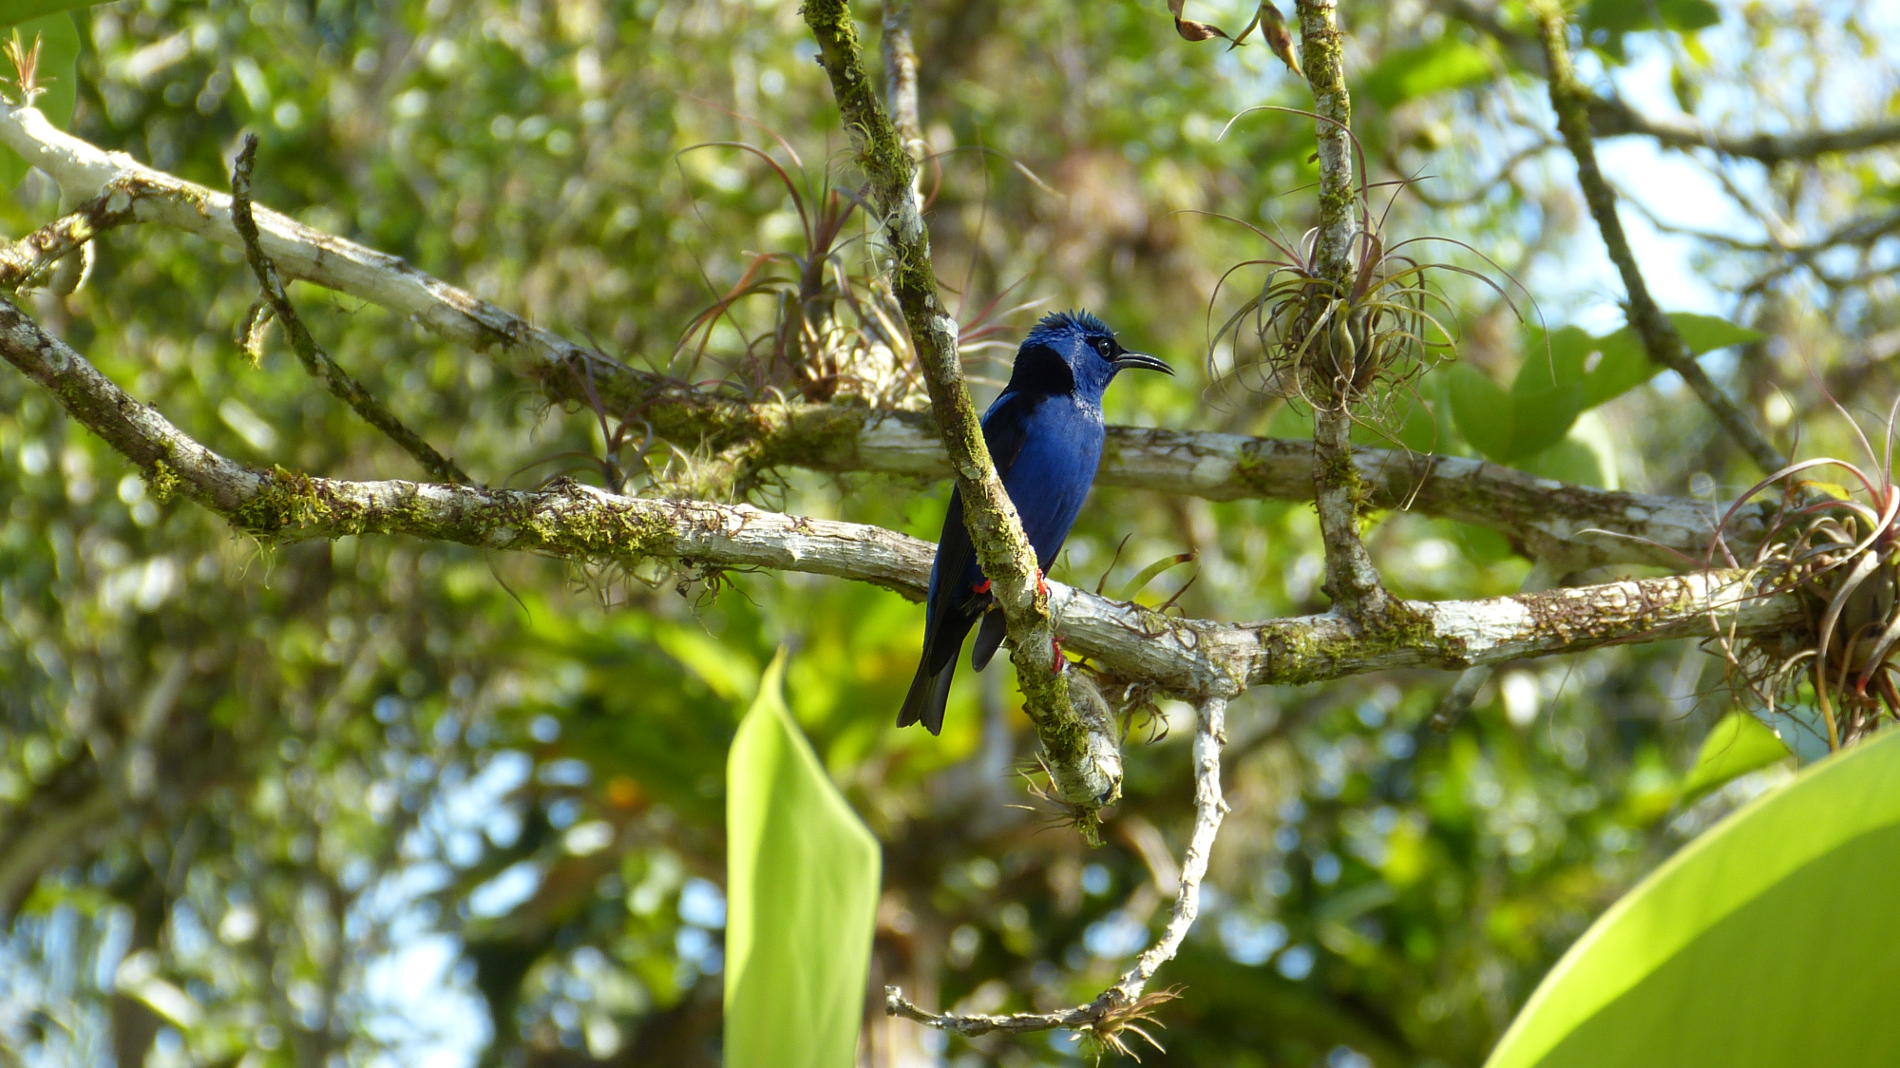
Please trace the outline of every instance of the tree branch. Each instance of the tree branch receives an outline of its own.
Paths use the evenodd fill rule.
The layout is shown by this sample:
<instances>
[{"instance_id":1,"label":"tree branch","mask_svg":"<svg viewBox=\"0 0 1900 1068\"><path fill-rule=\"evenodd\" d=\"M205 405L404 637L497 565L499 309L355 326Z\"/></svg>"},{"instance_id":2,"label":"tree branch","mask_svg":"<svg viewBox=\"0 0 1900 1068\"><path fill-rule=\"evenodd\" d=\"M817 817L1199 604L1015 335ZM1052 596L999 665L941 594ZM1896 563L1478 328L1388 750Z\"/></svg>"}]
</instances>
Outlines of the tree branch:
<instances>
[{"instance_id":1,"label":"tree branch","mask_svg":"<svg viewBox=\"0 0 1900 1068\"><path fill-rule=\"evenodd\" d=\"M303 225L276 212L261 207L255 211L262 250L286 278L305 280L364 299L417 321L443 336L481 348L497 347L530 358L537 374L568 374L577 365L596 364L602 373L659 386L663 380L602 359L589 350L413 267L401 259ZM50 176L71 199L90 198L112 187L132 194L132 218L197 234L241 253L245 250L231 219L231 196L149 167L124 153L109 152L57 129L37 109L0 102L0 140Z\"/></svg>"},{"instance_id":2,"label":"tree branch","mask_svg":"<svg viewBox=\"0 0 1900 1068\"><path fill-rule=\"evenodd\" d=\"M1124 1042L1116 1036L1130 1030L1160 1048L1140 1025L1150 1007L1175 996L1169 991L1143 998L1145 987L1161 966L1173 958L1198 915L1201 886L1219 829L1229 809L1221 794L1220 757L1226 742L1224 722L1226 699L1212 696L1197 708L1197 729L1193 747L1195 770L1195 821L1181 864L1175 902L1160 936L1115 983L1087 1004L1050 1012L1000 1015L933 1013L914 1005L894 986L885 987L886 1012L968 1037L996 1032L1019 1033L1062 1028L1092 1033L1125 1052Z\"/></svg>"},{"instance_id":3,"label":"tree branch","mask_svg":"<svg viewBox=\"0 0 1900 1068\"><path fill-rule=\"evenodd\" d=\"M689 567L799 571L869 582L921 599L934 549L927 543L872 526L766 512L747 506L620 496L567 481L547 490L523 491L401 481L351 481L252 468L211 451L127 393L7 300L0 297L0 356L50 391L71 415L140 467L159 499L181 494L218 514L243 531L281 542L364 534L405 534L432 540L581 559L676 561ZM1756 633L1796 622L1801 610L1791 594L1763 595L1742 570L1716 570L1472 601L1396 601L1404 626L1367 635L1335 613L1238 624L1176 617L1051 582L1049 600L1062 617L1064 641L1110 673L1150 680L1162 691L1193 700L1223 697L1253 685L1306 683L1392 668L1454 668L1576 651L1601 645L1711 634L1712 625L1732 634Z\"/></svg>"},{"instance_id":4,"label":"tree branch","mask_svg":"<svg viewBox=\"0 0 1900 1068\"><path fill-rule=\"evenodd\" d=\"M411 455L427 473L442 481L470 482L462 470L399 420L387 407L344 370L315 341L289 299L280 276L261 246L250 195L252 173L258 141L254 134L247 134L232 170L232 221L243 243L246 258L276 319L280 322L306 371L371 425Z\"/></svg>"},{"instance_id":5,"label":"tree branch","mask_svg":"<svg viewBox=\"0 0 1900 1068\"><path fill-rule=\"evenodd\" d=\"M927 152L921 126L919 96L918 58L911 32L911 0L885 0L882 4L882 53L885 81L885 93L895 130L907 154L921 167ZM915 191L915 171L912 182Z\"/></svg>"},{"instance_id":6,"label":"tree branch","mask_svg":"<svg viewBox=\"0 0 1900 1068\"><path fill-rule=\"evenodd\" d=\"M745 441L762 466L800 466L822 471L941 476L951 473L938 432L927 416L842 405L749 401L697 390L607 359L389 256L306 227L262 207L255 209L262 249L280 271L407 315L450 338L526 356L526 370L552 398L605 407L613 415L649 426L658 438L721 450ZM1367 504L1448 517L1502 531L1532 555L1573 569L1612 563L1639 563L1673 567L1701 558L1714 524L1711 506L1685 499L1607 491L1540 479L1476 460L1361 448L1352 458ZM109 190L48 229L70 227L96 231L135 220L160 222L244 251L228 216L229 198L63 134L31 109L0 107L0 138L48 169L71 196ZM1305 501L1314 495L1312 443L1120 426L1109 428L1097 485L1149 489L1221 500L1263 497ZM221 201L228 206L222 225L216 208Z\"/></svg>"},{"instance_id":7,"label":"tree branch","mask_svg":"<svg viewBox=\"0 0 1900 1068\"><path fill-rule=\"evenodd\" d=\"M134 200L139 194L137 188L120 184L100 193L70 213L45 225L10 245L0 246L0 289L15 290L31 283L56 263L105 231L132 222Z\"/></svg>"},{"instance_id":8,"label":"tree branch","mask_svg":"<svg viewBox=\"0 0 1900 1068\"><path fill-rule=\"evenodd\" d=\"M1720 133L1687 119L1648 116L1620 98L1586 94L1589 123L1596 137L1647 136L1667 147L1681 149L1705 148L1725 156L1750 159L1766 164L1811 161L1827 155L1862 151L1900 144L1900 119L1887 119L1858 126L1780 134L1754 133ZM1496 10L1472 0L1439 0L1439 6L1450 16L1480 30L1499 41L1522 67L1533 70L1545 59L1538 39L1503 23Z\"/></svg>"},{"instance_id":9,"label":"tree branch","mask_svg":"<svg viewBox=\"0 0 1900 1068\"><path fill-rule=\"evenodd\" d=\"M1900 119L1891 119L1861 126L1778 135L1755 133L1723 135L1689 122L1644 115L1617 97L1590 96L1587 103L1589 123L1598 137L1639 135L1652 138L1662 145L1682 149L1706 148L1721 155L1751 159L1769 165L1785 162L1805 162L1827 155L1887 147L1900 142Z\"/></svg>"},{"instance_id":10,"label":"tree branch","mask_svg":"<svg viewBox=\"0 0 1900 1068\"><path fill-rule=\"evenodd\" d=\"M1005 618L1011 651L1028 713L1037 731L1057 794L1084 812L1084 828L1097 806L1111 804L1120 795L1121 763L1117 740L1092 726L1072 708L1063 671L1052 671L1050 657L1056 636L1036 559L1014 507L997 476L965 385L958 350L959 327L939 300L928 235L911 189L916 164L898 143L897 134L865 75L855 27L844 0L809 0L801 10L816 39L843 119L857 146L889 252L891 282L919 357L934 413L962 499L965 519L982 571Z\"/></svg>"},{"instance_id":11,"label":"tree branch","mask_svg":"<svg viewBox=\"0 0 1900 1068\"><path fill-rule=\"evenodd\" d=\"M1588 110L1590 97L1578 81L1568 51L1567 27L1561 8L1547 1L1538 9L1549 79L1549 94L1564 141L1577 162L1579 184L1608 251L1621 276L1629 296L1629 318L1651 360L1678 373L1726 431L1764 471L1780 470L1788 461L1735 404L1718 388L1687 350L1677 330L1650 295L1618 218L1615 195L1601 173L1595 156Z\"/></svg>"}]
</instances>

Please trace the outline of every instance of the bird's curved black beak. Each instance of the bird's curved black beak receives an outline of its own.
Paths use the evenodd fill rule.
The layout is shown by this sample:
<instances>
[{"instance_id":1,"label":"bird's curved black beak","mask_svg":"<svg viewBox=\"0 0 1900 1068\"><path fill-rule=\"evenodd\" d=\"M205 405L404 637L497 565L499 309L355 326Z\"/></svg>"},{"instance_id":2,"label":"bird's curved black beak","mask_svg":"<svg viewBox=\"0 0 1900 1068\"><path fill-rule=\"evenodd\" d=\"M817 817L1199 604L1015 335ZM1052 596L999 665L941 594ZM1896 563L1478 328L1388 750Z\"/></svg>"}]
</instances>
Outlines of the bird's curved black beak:
<instances>
[{"instance_id":1,"label":"bird's curved black beak","mask_svg":"<svg viewBox=\"0 0 1900 1068\"><path fill-rule=\"evenodd\" d=\"M1133 368L1142 368L1158 371L1170 375L1174 374L1170 365L1154 356L1137 352L1123 352L1114 359L1113 366L1118 370Z\"/></svg>"}]
</instances>

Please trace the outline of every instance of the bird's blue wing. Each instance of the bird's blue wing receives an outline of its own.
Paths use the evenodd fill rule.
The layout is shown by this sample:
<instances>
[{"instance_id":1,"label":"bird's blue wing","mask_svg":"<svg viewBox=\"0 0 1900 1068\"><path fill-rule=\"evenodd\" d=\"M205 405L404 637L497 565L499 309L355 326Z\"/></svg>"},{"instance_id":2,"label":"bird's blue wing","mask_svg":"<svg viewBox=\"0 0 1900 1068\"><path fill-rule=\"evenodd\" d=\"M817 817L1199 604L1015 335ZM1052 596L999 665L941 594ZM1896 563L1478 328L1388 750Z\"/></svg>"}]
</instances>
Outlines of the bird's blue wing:
<instances>
[{"instance_id":1,"label":"bird's blue wing","mask_svg":"<svg viewBox=\"0 0 1900 1068\"><path fill-rule=\"evenodd\" d=\"M954 491L945 518L927 592L925 643L918 671L898 719L899 727L921 721L933 734L939 730L956 658L971 627L992 603L989 593L976 590L984 582L964 520L960 491ZM983 426L986 444L1000 473L1006 477L1022 451L1029 431L1028 415L1035 401L1022 394L1005 392L986 410Z\"/></svg>"},{"instance_id":2,"label":"bird's blue wing","mask_svg":"<svg viewBox=\"0 0 1900 1068\"><path fill-rule=\"evenodd\" d=\"M1046 573L1069 533L1090 490L1099 461L1103 432L1098 409L1080 407L1069 396L1041 396L1025 406L1016 422L1024 443L1012 453L1009 468L1001 472L1004 485L1017 509L1027 537L1035 551L1039 568ZM1000 617L993 614L984 619L972 652L973 665L979 670L986 666L1005 635Z\"/></svg>"}]
</instances>

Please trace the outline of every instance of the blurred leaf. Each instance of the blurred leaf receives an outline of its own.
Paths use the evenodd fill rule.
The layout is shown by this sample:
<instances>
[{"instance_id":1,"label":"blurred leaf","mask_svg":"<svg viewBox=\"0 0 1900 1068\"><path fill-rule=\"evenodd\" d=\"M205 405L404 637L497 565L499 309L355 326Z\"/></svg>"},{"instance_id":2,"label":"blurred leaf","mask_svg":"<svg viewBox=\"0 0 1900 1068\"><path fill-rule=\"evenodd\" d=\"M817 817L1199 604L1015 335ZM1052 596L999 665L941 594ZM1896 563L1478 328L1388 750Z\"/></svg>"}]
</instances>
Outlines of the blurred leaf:
<instances>
[{"instance_id":1,"label":"blurred leaf","mask_svg":"<svg viewBox=\"0 0 1900 1068\"><path fill-rule=\"evenodd\" d=\"M1742 775L1770 766L1789 757L1791 753L1775 732L1754 716L1743 712L1733 712L1718 722L1704 739L1694 764L1684 779L1681 788L1681 802L1686 804Z\"/></svg>"},{"instance_id":2,"label":"blurred leaf","mask_svg":"<svg viewBox=\"0 0 1900 1068\"><path fill-rule=\"evenodd\" d=\"M47 15L73 11L104 3L108 0L0 0L0 28L20 25ZM26 27L22 25L22 38L30 43L31 36Z\"/></svg>"},{"instance_id":3,"label":"blurred leaf","mask_svg":"<svg viewBox=\"0 0 1900 1068\"><path fill-rule=\"evenodd\" d=\"M1567 437L1555 444L1519 462L1519 467L1527 473L1564 482L1602 487L1608 480L1600 457L1590 445L1574 437Z\"/></svg>"},{"instance_id":4,"label":"blurred leaf","mask_svg":"<svg viewBox=\"0 0 1900 1068\"><path fill-rule=\"evenodd\" d=\"M1814 765L1787 785L1740 810L1685 847L1602 916L1546 977L1491 1056L1487 1067L1672 1064L1873 1066L1891 1063L1900 1030L1886 1010L1887 993L1900 981L1900 957L1892 952L1900 927L1891 903L1900 885L1900 733L1890 732Z\"/></svg>"},{"instance_id":5,"label":"blurred leaf","mask_svg":"<svg viewBox=\"0 0 1900 1068\"><path fill-rule=\"evenodd\" d=\"M1491 77L1495 69L1490 55L1480 47L1457 38L1441 37L1427 43L1387 55L1365 73L1361 92L1384 108L1440 92L1483 82Z\"/></svg>"},{"instance_id":6,"label":"blurred leaf","mask_svg":"<svg viewBox=\"0 0 1900 1068\"><path fill-rule=\"evenodd\" d=\"M1536 454L1550 448L1563 439L1585 405L1586 391L1579 376L1563 376L1553 379L1548 366L1533 357L1527 360L1513 384L1510 399L1514 432L1508 448L1498 458L1513 461Z\"/></svg>"},{"instance_id":7,"label":"blurred leaf","mask_svg":"<svg viewBox=\"0 0 1900 1068\"><path fill-rule=\"evenodd\" d=\"M1449 368L1447 391L1456 425L1461 435L1487 458L1500 461L1511 454L1513 443L1513 405L1507 392L1483 372L1469 365L1459 364Z\"/></svg>"},{"instance_id":8,"label":"blurred leaf","mask_svg":"<svg viewBox=\"0 0 1900 1068\"><path fill-rule=\"evenodd\" d=\"M1710 0L1589 0L1578 20L1586 30L1602 30L1615 34L1660 29L1691 32L1720 22L1720 9Z\"/></svg>"},{"instance_id":9,"label":"blurred leaf","mask_svg":"<svg viewBox=\"0 0 1900 1068\"><path fill-rule=\"evenodd\" d=\"M1677 312L1668 316L1676 327L1691 355L1698 355L1735 345L1760 340L1764 335L1759 331L1732 323L1715 316L1695 313Z\"/></svg>"},{"instance_id":10,"label":"blurred leaf","mask_svg":"<svg viewBox=\"0 0 1900 1068\"><path fill-rule=\"evenodd\" d=\"M765 672L755 702L738 729L728 762L728 913L724 1028L726 1065L830 1066L854 1062L865 994L873 919L879 887L879 853L876 841L833 786L787 712L780 690L785 660L782 652Z\"/></svg>"}]
</instances>

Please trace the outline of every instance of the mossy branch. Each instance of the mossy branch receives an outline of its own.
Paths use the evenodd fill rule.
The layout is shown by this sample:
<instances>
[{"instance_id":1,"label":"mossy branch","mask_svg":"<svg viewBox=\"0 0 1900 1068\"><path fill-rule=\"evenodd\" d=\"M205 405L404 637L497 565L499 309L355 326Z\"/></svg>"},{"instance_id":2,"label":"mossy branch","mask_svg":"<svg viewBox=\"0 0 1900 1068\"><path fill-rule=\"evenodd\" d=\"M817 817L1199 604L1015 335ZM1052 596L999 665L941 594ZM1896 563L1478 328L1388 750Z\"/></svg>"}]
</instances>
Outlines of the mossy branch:
<instances>
[{"instance_id":1,"label":"mossy branch","mask_svg":"<svg viewBox=\"0 0 1900 1068\"><path fill-rule=\"evenodd\" d=\"M1549 95L1565 145L1577 162L1579 185L1608 252L1627 290L1629 319L1648 356L1654 363L1677 372L1724 429L1763 471L1776 471L1787 465L1787 458L1767 440L1766 436L1714 382L1689 353L1677 329L1651 296L1619 219L1615 194L1603 175L1595 155L1590 116L1591 94L1580 84L1571 61L1564 15L1559 5L1544 1L1537 8L1547 69Z\"/></svg>"},{"instance_id":2,"label":"mossy branch","mask_svg":"<svg viewBox=\"0 0 1900 1068\"><path fill-rule=\"evenodd\" d=\"M608 359L379 251L368 249L258 206L252 208L262 248L279 272L389 309L449 338L518 357L518 367L552 399L602 408L609 417L636 421L661 439L718 453L742 445L755 467L798 466L822 471L941 476L950 473L938 430L927 415L877 410L858 405L746 400L688 386ZM1501 531L1531 556L1579 568L1615 562L1681 567L1700 557L1713 533L1713 509L1705 502L1563 484L1471 460L1360 448L1353 452L1364 504L1449 517ZM93 198L72 213L16 243L14 277L28 276L108 227L149 220L244 251L225 196L58 131L33 109L0 106L0 139L52 174L69 196ZM1244 498L1311 499L1315 491L1312 443L1225 434L1111 426L1097 483L1227 500Z\"/></svg>"},{"instance_id":3,"label":"mossy branch","mask_svg":"<svg viewBox=\"0 0 1900 1068\"><path fill-rule=\"evenodd\" d=\"M208 449L122 389L8 300L0 296L0 356L54 395L67 412L141 469L156 496L189 498L258 538L281 542L371 534L400 534L491 549L624 562L658 559L717 567L796 571L866 582L922 598L932 552L930 544L876 527L762 511L748 506L627 497L567 482L541 491L496 490L436 483L342 480L247 466ZM1334 613L1240 624L1174 617L1051 582L1049 599L1063 615L1067 643L1115 674L1151 680L1161 692L1200 702L1261 684L1305 683L1400 667L1452 668L1682 636L1766 632L1800 618L1801 606L1790 594L1764 595L1740 571L1718 570L1473 601L1395 601L1405 626L1369 635Z\"/></svg>"},{"instance_id":4,"label":"mossy branch","mask_svg":"<svg viewBox=\"0 0 1900 1068\"><path fill-rule=\"evenodd\" d=\"M1039 592L1039 569L1016 512L995 471L965 382L958 350L959 327L939 300L928 234L912 193L916 164L902 144L866 73L855 25L844 0L811 0L801 10L820 48L821 59L869 185L870 199L880 213L892 287L919 356L936 421L963 501L965 518L980 566L1005 617L1013 664L1059 798L1083 810L1085 826L1096 808L1118 799L1122 765L1116 740L1090 725L1071 705L1064 672L1050 670L1055 633L1047 597Z\"/></svg>"},{"instance_id":5,"label":"mossy branch","mask_svg":"<svg viewBox=\"0 0 1900 1068\"><path fill-rule=\"evenodd\" d=\"M1326 564L1324 588L1339 612L1369 627L1383 627L1393 606L1357 530L1365 496L1352 459L1350 370L1341 381L1338 369L1352 367L1351 341L1344 304L1355 268L1353 260L1356 196L1351 138L1351 101L1343 73L1343 36L1338 25L1336 0L1298 0L1297 10L1301 31L1301 62L1314 97L1319 169L1319 218L1314 267L1324 293L1332 296L1314 305L1328 304L1339 330L1329 330L1313 356L1333 369L1318 378L1333 385L1314 398L1313 483Z\"/></svg>"}]
</instances>

